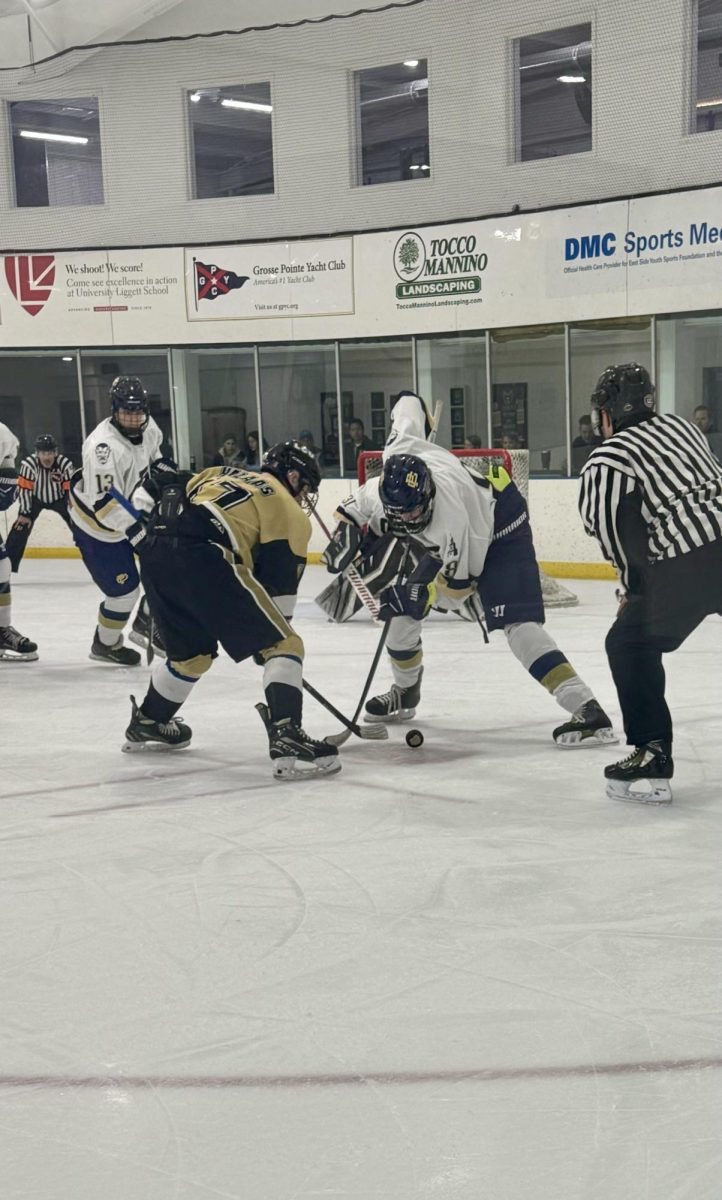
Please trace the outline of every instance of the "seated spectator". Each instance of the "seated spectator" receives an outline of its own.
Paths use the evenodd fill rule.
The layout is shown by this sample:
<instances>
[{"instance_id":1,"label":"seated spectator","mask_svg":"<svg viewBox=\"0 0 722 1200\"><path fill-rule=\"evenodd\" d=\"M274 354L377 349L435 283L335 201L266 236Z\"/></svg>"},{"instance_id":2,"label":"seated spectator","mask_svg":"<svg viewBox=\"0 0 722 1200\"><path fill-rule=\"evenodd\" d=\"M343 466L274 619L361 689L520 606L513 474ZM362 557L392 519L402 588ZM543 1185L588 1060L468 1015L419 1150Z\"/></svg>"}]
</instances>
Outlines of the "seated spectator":
<instances>
[{"instance_id":1,"label":"seated spectator","mask_svg":"<svg viewBox=\"0 0 722 1200\"><path fill-rule=\"evenodd\" d=\"M242 465L249 469L258 470L262 463L262 459L269 447L264 437L262 449L260 447L259 434L257 430L251 430L247 435L244 450L241 455Z\"/></svg>"},{"instance_id":2,"label":"seated spectator","mask_svg":"<svg viewBox=\"0 0 722 1200\"><path fill-rule=\"evenodd\" d=\"M242 460L242 455L241 450L234 436L228 435L224 440L218 451L214 456L211 463L212 466L223 466L240 465Z\"/></svg>"},{"instance_id":3,"label":"seated spectator","mask_svg":"<svg viewBox=\"0 0 722 1200\"><path fill-rule=\"evenodd\" d=\"M704 405L698 405L694 410L692 421L700 430L704 435L713 454L719 459L722 452L722 438L719 433L715 430L711 412L708 406Z\"/></svg>"},{"instance_id":4,"label":"seated spectator","mask_svg":"<svg viewBox=\"0 0 722 1200\"><path fill-rule=\"evenodd\" d=\"M468 434L465 440L465 449L482 449L482 441L479 435L475 434Z\"/></svg>"},{"instance_id":5,"label":"seated spectator","mask_svg":"<svg viewBox=\"0 0 722 1200\"><path fill-rule=\"evenodd\" d=\"M360 418L352 417L349 423L348 430L348 437L344 444L344 464L346 474L357 475L357 462L359 454L374 448L371 440L365 436L364 422Z\"/></svg>"},{"instance_id":6,"label":"seated spectator","mask_svg":"<svg viewBox=\"0 0 722 1200\"><path fill-rule=\"evenodd\" d=\"M591 416L587 414L580 416L578 423L579 432L572 442L572 468L573 474L578 475L594 448L602 443L602 437L594 432Z\"/></svg>"}]
</instances>

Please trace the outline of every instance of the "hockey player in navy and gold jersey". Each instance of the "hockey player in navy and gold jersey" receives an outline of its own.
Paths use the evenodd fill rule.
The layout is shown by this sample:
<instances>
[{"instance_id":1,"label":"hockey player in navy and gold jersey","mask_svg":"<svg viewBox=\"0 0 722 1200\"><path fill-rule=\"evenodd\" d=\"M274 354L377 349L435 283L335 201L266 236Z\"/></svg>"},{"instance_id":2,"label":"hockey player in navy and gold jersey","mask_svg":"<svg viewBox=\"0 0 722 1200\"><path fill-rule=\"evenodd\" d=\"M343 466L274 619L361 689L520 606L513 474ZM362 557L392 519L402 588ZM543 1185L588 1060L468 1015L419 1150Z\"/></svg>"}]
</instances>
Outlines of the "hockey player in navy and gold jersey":
<instances>
[{"instance_id":1,"label":"hockey player in navy and gold jersey","mask_svg":"<svg viewBox=\"0 0 722 1200\"><path fill-rule=\"evenodd\" d=\"M318 773L332 773L340 769L336 747L310 738L301 727L303 642L290 624L298 586L305 564L312 526L304 507L316 496L321 476L313 454L294 442L278 443L266 455L260 472L234 467L214 467L165 485L147 526L147 538L138 546L143 584L167 651L167 661L155 667L146 696L139 707L134 703L124 749L134 749L150 742L178 749L190 743L191 731L176 715L198 679L208 670L221 645L236 663L251 656L263 664L266 704L258 706L267 729L275 777L283 779Z\"/></svg>"}]
</instances>

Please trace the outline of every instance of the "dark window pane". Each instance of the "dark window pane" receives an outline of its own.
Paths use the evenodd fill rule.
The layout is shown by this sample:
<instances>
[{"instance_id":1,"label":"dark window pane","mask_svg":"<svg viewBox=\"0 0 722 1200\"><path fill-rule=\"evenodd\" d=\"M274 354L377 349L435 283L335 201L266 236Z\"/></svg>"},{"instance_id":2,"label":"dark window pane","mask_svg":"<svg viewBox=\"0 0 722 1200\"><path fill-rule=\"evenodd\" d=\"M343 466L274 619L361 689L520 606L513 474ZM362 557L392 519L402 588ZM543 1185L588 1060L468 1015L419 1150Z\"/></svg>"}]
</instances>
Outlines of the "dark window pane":
<instances>
[{"instance_id":1,"label":"dark window pane","mask_svg":"<svg viewBox=\"0 0 722 1200\"><path fill-rule=\"evenodd\" d=\"M592 69L591 24L588 23L518 39L518 160L525 161L588 151L592 150Z\"/></svg>"},{"instance_id":2,"label":"dark window pane","mask_svg":"<svg viewBox=\"0 0 722 1200\"><path fill-rule=\"evenodd\" d=\"M692 131L704 132L722 128L722 0L699 0L697 15L697 45L695 110Z\"/></svg>"},{"instance_id":3,"label":"dark window pane","mask_svg":"<svg viewBox=\"0 0 722 1200\"><path fill-rule=\"evenodd\" d=\"M427 60L410 59L403 63L359 71L355 73L359 148L359 184L363 185L428 178L431 170L428 123L428 90L429 86Z\"/></svg>"},{"instance_id":4,"label":"dark window pane","mask_svg":"<svg viewBox=\"0 0 722 1200\"><path fill-rule=\"evenodd\" d=\"M269 82L247 85L197 89L187 95L192 139L194 170L194 194L197 199L274 193L271 90Z\"/></svg>"},{"instance_id":5,"label":"dark window pane","mask_svg":"<svg viewBox=\"0 0 722 1200\"><path fill-rule=\"evenodd\" d=\"M104 204L104 199L98 105L97 97L76 99L23 101L10 104L17 206L24 207Z\"/></svg>"}]
</instances>

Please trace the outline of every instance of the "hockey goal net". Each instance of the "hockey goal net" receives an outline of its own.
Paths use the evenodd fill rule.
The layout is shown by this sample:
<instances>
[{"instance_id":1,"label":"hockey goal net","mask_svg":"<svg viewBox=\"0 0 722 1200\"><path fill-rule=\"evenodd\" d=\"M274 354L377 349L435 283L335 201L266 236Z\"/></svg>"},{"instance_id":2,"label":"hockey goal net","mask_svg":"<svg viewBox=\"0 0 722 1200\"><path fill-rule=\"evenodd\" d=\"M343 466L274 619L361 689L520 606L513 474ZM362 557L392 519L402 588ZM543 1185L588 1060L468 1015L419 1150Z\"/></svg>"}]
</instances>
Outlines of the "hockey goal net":
<instances>
[{"instance_id":1,"label":"hockey goal net","mask_svg":"<svg viewBox=\"0 0 722 1200\"><path fill-rule=\"evenodd\" d=\"M453 449L452 453L466 466L483 474L493 465L502 466L507 470L529 505L529 450L479 449ZM540 576L545 607L557 608L576 606L579 602L577 596L540 568ZM381 450L360 452L357 462L358 477L361 484L382 473L383 462Z\"/></svg>"}]
</instances>

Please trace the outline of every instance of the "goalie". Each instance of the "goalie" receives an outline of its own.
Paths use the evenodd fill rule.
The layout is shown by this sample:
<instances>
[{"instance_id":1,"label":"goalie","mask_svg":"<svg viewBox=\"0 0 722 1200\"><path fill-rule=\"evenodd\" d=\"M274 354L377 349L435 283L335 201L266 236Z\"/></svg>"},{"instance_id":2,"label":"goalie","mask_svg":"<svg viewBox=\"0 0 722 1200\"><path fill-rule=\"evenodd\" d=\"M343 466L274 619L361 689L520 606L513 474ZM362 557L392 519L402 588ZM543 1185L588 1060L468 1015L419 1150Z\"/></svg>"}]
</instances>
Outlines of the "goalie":
<instances>
[{"instance_id":1,"label":"goalie","mask_svg":"<svg viewBox=\"0 0 722 1200\"><path fill-rule=\"evenodd\" d=\"M365 720L400 721L412 719L421 700L422 666L421 623L433 605L452 610L482 605L489 631L503 630L512 653L537 682L546 688L570 717L553 731L554 742L564 748L616 742L609 718L546 630L541 587L526 503L505 469L493 467L485 477L471 472L449 451L428 441L431 425L423 399L407 391L400 396L392 412L392 428L383 453L383 475L368 481L337 509L338 528L322 556L330 572L339 573L355 560L362 547L369 552L369 535L389 535L405 544L413 538L417 553L437 555L440 569L431 585L410 584L399 577L380 593L381 617L390 621L387 645L393 677L392 688L366 702Z\"/></svg>"}]
</instances>

